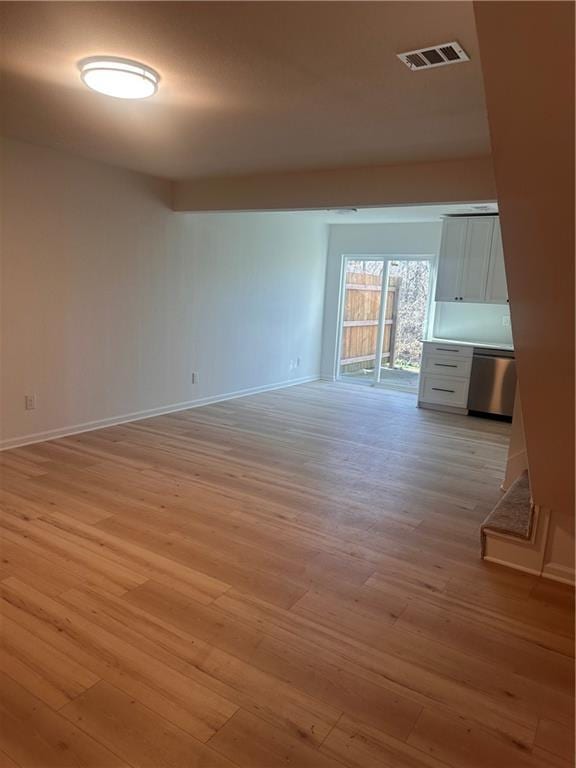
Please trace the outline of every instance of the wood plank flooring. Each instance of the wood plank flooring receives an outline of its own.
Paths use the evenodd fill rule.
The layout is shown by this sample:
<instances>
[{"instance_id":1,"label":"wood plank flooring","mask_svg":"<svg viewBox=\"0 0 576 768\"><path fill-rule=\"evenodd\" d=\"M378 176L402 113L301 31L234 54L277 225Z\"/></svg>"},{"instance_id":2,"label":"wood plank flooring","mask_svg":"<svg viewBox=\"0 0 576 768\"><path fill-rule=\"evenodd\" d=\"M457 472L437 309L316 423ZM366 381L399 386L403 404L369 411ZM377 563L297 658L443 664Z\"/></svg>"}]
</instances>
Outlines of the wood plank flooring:
<instances>
[{"instance_id":1,"label":"wood plank flooring","mask_svg":"<svg viewBox=\"0 0 576 768\"><path fill-rule=\"evenodd\" d=\"M0 565L0 765L26 768L142 766L146 768L536 768L573 766L573 590L479 561L479 524L499 496L509 432L507 424L418 410L413 395L345 384L314 383L74 436L1 453L2 555Z\"/></svg>"}]
</instances>

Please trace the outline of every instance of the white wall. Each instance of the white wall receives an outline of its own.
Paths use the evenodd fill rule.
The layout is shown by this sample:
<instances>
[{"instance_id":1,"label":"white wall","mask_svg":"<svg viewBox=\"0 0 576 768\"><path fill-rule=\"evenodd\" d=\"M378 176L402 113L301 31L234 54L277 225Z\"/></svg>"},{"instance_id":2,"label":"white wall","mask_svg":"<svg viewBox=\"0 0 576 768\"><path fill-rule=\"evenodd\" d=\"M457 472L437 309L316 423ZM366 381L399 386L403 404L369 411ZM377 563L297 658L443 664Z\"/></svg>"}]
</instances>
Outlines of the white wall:
<instances>
[{"instance_id":1,"label":"white wall","mask_svg":"<svg viewBox=\"0 0 576 768\"><path fill-rule=\"evenodd\" d=\"M440 244L441 222L415 222L409 223L375 224L341 224L330 226L326 278L326 291L321 372L323 377L330 379L334 378L337 359L338 317L340 298L340 286L342 255L388 255L409 258L416 256L428 256L435 261Z\"/></svg>"},{"instance_id":2,"label":"white wall","mask_svg":"<svg viewBox=\"0 0 576 768\"><path fill-rule=\"evenodd\" d=\"M510 323L509 305L439 302L435 305L434 328L434 336L438 338L451 339L462 341L473 341L492 344L512 344L512 335Z\"/></svg>"},{"instance_id":3,"label":"white wall","mask_svg":"<svg viewBox=\"0 0 576 768\"><path fill-rule=\"evenodd\" d=\"M1 436L5 445L42 435L221 395L318 375L319 369L326 252L326 225L309 218L278 214L181 214L170 211L170 183L95 163L46 148L5 139L2 149L2 199L0 241L2 262L1 389ZM24 411L24 395L35 393L39 397L36 410ZM199 371L199 385L191 385L191 371ZM301 366L290 371L290 360L301 357Z\"/></svg>"}]
</instances>

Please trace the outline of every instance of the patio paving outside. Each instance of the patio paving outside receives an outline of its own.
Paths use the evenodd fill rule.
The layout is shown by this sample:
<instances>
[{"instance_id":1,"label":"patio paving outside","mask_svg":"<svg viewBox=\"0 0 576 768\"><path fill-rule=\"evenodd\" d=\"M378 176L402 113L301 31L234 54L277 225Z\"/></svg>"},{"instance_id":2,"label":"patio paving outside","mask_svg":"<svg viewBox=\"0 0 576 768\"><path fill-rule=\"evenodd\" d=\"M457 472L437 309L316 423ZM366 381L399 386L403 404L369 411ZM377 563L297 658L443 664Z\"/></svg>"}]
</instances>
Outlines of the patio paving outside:
<instances>
[{"instance_id":1,"label":"patio paving outside","mask_svg":"<svg viewBox=\"0 0 576 768\"><path fill-rule=\"evenodd\" d=\"M374 384L374 371L369 369L365 369L349 373L342 374L342 379L348 382L352 382L367 385L372 385L385 388L394 389L417 394L418 390L419 376L419 372L414 370L409 370L398 368L393 368L381 367L381 379L379 384Z\"/></svg>"}]
</instances>

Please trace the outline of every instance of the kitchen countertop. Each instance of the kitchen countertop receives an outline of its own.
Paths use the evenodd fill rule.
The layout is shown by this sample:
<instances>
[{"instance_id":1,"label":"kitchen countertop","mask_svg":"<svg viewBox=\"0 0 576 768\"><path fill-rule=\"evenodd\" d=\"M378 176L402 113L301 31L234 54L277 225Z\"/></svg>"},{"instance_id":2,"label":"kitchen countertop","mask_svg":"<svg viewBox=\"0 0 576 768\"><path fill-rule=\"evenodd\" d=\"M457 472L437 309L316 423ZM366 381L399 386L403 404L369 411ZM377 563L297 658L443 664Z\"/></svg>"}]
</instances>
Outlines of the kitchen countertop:
<instances>
[{"instance_id":1,"label":"kitchen countertop","mask_svg":"<svg viewBox=\"0 0 576 768\"><path fill-rule=\"evenodd\" d=\"M440 343L447 343L480 348L499 349L509 351L514 351L514 346L511 344L496 343L476 342L451 339L430 337L422 340L423 342Z\"/></svg>"}]
</instances>

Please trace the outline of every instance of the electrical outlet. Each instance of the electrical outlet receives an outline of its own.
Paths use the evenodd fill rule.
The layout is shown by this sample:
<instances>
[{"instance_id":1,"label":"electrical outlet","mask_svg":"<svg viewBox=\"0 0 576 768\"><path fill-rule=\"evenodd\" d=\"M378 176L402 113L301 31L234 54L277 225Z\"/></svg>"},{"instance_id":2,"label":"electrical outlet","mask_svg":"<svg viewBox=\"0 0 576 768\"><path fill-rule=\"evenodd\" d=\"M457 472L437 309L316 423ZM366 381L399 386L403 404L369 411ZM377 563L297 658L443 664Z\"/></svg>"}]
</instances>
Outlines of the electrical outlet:
<instances>
[{"instance_id":1,"label":"electrical outlet","mask_svg":"<svg viewBox=\"0 0 576 768\"><path fill-rule=\"evenodd\" d=\"M191 377L191 383L194 384L198 384L199 382L199 376L198 372L192 372Z\"/></svg>"},{"instance_id":2,"label":"electrical outlet","mask_svg":"<svg viewBox=\"0 0 576 768\"><path fill-rule=\"evenodd\" d=\"M301 358L299 357L297 357L296 362L296 367L300 367L301 363Z\"/></svg>"},{"instance_id":3,"label":"electrical outlet","mask_svg":"<svg viewBox=\"0 0 576 768\"><path fill-rule=\"evenodd\" d=\"M503 327L509 328L511 325L510 316L508 315L503 315L502 319L502 323Z\"/></svg>"},{"instance_id":4,"label":"electrical outlet","mask_svg":"<svg viewBox=\"0 0 576 768\"><path fill-rule=\"evenodd\" d=\"M25 410L32 410L36 409L37 403L37 396L34 394L30 395L25 395L24 404Z\"/></svg>"}]
</instances>

